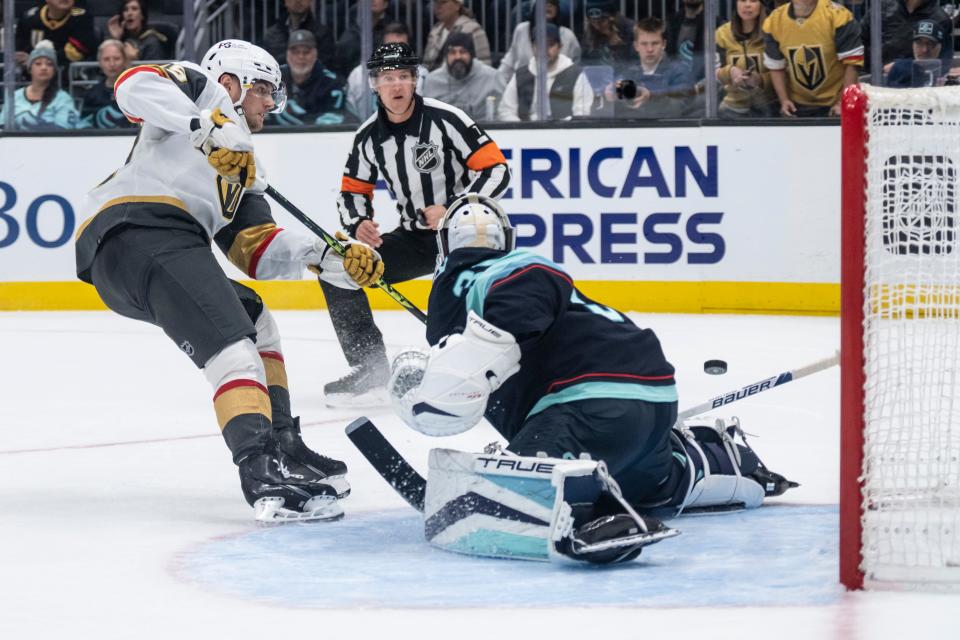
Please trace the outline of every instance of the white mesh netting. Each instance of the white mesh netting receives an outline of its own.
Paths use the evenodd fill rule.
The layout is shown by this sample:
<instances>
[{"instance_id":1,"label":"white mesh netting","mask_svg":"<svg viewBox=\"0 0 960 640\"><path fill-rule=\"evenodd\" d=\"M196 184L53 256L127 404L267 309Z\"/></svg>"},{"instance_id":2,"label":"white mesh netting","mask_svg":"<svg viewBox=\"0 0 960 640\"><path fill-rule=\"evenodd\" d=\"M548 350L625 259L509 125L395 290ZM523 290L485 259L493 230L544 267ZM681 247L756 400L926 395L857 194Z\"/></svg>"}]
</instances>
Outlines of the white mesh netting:
<instances>
[{"instance_id":1,"label":"white mesh netting","mask_svg":"<svg viewBox=\"0 0 960 640\"><path fill-rule=\"evenodd\" d=\"M865 87L868 98L864 348L865 352L865 419L863 533L863 568L866 581L873 584L960 584L960 247L957 193L960 168L960 88L887 90Z\"/></svg>"}]
</instances>

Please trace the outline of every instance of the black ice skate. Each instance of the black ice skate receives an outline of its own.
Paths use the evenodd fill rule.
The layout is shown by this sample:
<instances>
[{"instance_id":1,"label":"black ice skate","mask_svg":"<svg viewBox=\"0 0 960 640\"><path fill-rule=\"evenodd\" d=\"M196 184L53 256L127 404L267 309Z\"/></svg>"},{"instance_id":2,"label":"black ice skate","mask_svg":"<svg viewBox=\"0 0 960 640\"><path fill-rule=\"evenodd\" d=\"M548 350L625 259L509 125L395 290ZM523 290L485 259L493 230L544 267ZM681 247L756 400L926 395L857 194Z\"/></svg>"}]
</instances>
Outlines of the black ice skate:
<instances>
[{"instance_id":1,"label":"black ice skate","mask_svg":"<svg viewBox=\"0 0 960 640\"><path fill-rule=\"evenodd\" d=\"M741 471L744 475L753 479L764 488L765 497L771 497L781 495L790 489L800 487L799 483L788 480L783 476L769 470L763 463L747 442L746 435L742 430L738 417L733 417L726 429L729 436L734 440L738 434L742 444L737 444L741 462Z\"/></svg>"},{"instance_id":2,"label":"black ice skate","mask_svg":"<svg viewBox=\"0 0 960 640\"><path fill-rule=\"evenodd\" d=\"M348 374L337 380L324 385L325 403L332 408L347 407L372 407L385 406L389 404L389 397L386 387L390 374L388 363L384 362L380 364L363 364L352 367Z\"/></svg>"},{"instance_id":3,"label":"black ice skate","mask_svg":"<svg viewBox=\"0 0 960 640\"><path fill-rule=\"evenodd\" d=\"M247 501L255 510L255 518L258 522L269 524L297 521L337 520L343 517L344 513L338 502L336 491L331 487L307 475L292 473L280 463L276 457L268 454L258 454L247 458L240 462L239 469L242 490Z\"/></svg>"},{"instance_id":4,"label":"black ice skate","mask_svg":"<svg viewBox=\"0 0 960 640\"><path fill-rule=\"evenodd\" d=\"M290 476L302 479L304 483L324 485L330 488L338 499L345 498L350 492L350 486L344 477L348 469L344 462L316 453L303 442L300 429L300 418L296 417L289 426L273 430L272 441L275 455L281 468Z\"/></svg>"},{"instance_id":5,"label":"black ice skate","mask_svg":"<svg viewBox=\"0 0 960 640\"><path fill-rule=\"evenodd\" d=\"M715 426L711 427L695 426L689 428L701 439L707 442L711 441L710 432L716 433L721 439L717 442L722 445L724 440L730 445L733 445L732 452L737 462L741 474L754 480L764 489L765 497L771 497L781 495L790 489L800 487L799 483L788 480L783 476L768 469L748 443L744 432L737 417L732 417L727 425L723 420L717 420Z\"/></svg>"},{"instance_id":6,"label":"black ice skate","mask_svg":"<svg viewBox=\"0 0 960 640\"><path fill-rule=\"evenodd\" d=\"M576 528L571 535L557 543L557 551L575 559L595 564L609 564L631 561L640 555L643 548L662 539L675 536L680 532L666 526L654 517L638 516L639 520L626 512L598 517Z\"/></svg>"},{"instance_id":7,"label":"black ice skate","mask_svg":"<svg viewBox=\"0 0 960 640\"><path fill-rule=\"evenodd\" d=\"M595 469L589 474L573 470L566 474L558 485L553 481L557 489L552 526L553 548L548 552L553 559L562 557L597 564L611 564L631 561L640 555L643 548L667 538L679 535L680 531L668 527L656 518L640 515L623 497L620 487L611 475L603 461L598 461ZM605 513L611 506L616 510L612 513Z\"/></svg>"}]
</instances>

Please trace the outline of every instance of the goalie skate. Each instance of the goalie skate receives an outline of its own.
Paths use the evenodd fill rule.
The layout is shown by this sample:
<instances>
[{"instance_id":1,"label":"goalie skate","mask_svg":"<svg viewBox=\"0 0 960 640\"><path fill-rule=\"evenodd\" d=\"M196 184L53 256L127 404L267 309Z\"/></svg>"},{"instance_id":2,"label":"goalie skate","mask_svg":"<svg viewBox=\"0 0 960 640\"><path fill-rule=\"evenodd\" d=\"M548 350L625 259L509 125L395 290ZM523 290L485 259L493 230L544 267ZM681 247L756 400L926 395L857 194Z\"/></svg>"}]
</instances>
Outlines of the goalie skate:
<instances>
[{"instance_id":1,"label":"goalie skate","mask_svg":"<svg viewBox=\"0 0 960 640\"><path fill-rule=\"evenodd\" d=\"M255 520L261 525L272 525L296 522L333 521L343 518L344 512L336 497L325 495L312 497L304 503L302 511L296 511L284 507L285 499L280 497L266 497L258 499L254 504Z\"/></svg>"},{"instance_id":2,"label":"goalie skate","mask_svg":"<svg viewBox=\"0 0 960 640\"><path fill-rule=\"evenodd\" d=\"M565 558L597 564L610 564L630 561L639 556L644 547L680 534L680 530L669 528L655 518L638 514L623 498L620 488L603 461L596 461L592 467L583 465L579 468L569 465L566 469L559 467L554 469L552 481L556 489L555 505L551 525L552 547L549 554L557 561ZM602 493L608 494L619 504L623 511L590 519L594 504Z\"/></svg>"},{"instance_id":3,"label":"goalie skate","mask_svg":"<svg viewBox=\"0 0 960 640\"><path fill-rule=\"evenodd\" d=\"M571 534L557 545L557 550L565 555L596 564L608 564L628 561L637 557L643 548L664 539L680 535L680 531L666 526L658 520L641 516L639 521L643 527L630 514L616 514L599 518L574 529Z\"/></svg>"}]
</instances>

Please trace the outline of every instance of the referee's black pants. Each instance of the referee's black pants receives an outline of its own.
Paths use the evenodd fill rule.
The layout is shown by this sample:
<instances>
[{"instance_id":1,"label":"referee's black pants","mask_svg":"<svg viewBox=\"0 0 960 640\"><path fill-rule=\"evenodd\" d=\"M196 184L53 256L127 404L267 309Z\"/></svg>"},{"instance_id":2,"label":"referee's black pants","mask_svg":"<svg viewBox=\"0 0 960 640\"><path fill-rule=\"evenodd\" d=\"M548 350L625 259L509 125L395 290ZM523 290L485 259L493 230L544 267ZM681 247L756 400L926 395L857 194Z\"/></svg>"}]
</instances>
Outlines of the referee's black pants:
<instances>
[{"instance_id":1,"label":"referee's black pants","mask_svg":"<svg viewBox=\"0 0 960 640\"><path fill-rule=\"evenodd\" d=\"M342 289L321 281L320 285L326 300L337 337L349 366L369 366L389 368L382 334L375 323L365 291ZM385 265L383 280L391 285L433 273L438 252L435 231L412 231L399 227L381 236L383 244L377 249Z\"/></svg>"}]
</instances>

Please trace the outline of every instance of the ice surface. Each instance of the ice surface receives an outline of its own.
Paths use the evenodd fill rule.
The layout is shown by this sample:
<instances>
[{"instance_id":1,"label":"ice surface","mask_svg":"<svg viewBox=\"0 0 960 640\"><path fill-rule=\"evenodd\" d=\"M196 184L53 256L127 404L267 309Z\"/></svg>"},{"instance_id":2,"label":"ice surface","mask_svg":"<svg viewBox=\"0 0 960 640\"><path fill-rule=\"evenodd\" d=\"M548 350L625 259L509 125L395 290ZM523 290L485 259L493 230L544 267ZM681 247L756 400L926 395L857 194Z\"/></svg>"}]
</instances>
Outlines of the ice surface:
<instances>
[{"instance_id":1,"label":"ice surface","mask_svg":"<svg viewBox=\"0 0 960 640\"><path fill-rule=\"evenodd\" d=\"M425 546L422 517L412 509L360 514L333 527L291 526L255 531L212 541L179 556L178 573L217 591L288 606L326 608L357 606L392 607L531 607L596 606L681 607L696 601L702 606L763 605L793 606L837 603L843 590L836 582L837 550L836 538L837 510L831 506L779 505L743 513L680 517L670 523L684 534L646 548L638 561L614 567L604 567L474 558ZM744 559L765 569L734 589L703 589L704 584L722 585L743 572ZM304 567L303 558L323 558L323 572ZM297 592L289 591L290 576L297 576Z\"/></svg>"},{"instance_id":2,"label":"ice surface","mask_svg":"<svg viewBox=\"0 0 960 640\"><path fill-rule=\"evenodd\" d=\"M278 312L295 412L303 417L304 437L316 450L348 461L353 493L345 502L345 521L264 529L255 525L216 425L207 381L158 329L107 313L0 313L5 358L0 386L0 638L106 638L283 637L292 634L321 638L486 638L493 636L720 638L957 638L960 625L960 596L841 592L835 578L838 465L838 369L833 369L731 405L720 416L738 415L766 464L803 485L760 512L677 520L684 535L648 548L636 565L609 571L513 561L478 560L445 553L420 542L418 518L353 449L342 429L357 413L323 407L321 385L347 371L327 316L320 312ZM739 386L832 354L840 341L836 318L634 315L636 322L655 328L677 370L682 409ZM488 425L442 441L421 437L383 409L368 414L422 473L430 445L475 450L498 437ZM423 344L421 325L405 312L377 313L390 350ZM707 376L701 368L707 358L729 362L726 376Z\"/></svg>"}]
</instances>

